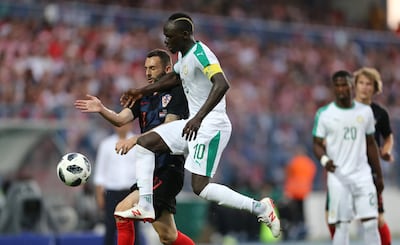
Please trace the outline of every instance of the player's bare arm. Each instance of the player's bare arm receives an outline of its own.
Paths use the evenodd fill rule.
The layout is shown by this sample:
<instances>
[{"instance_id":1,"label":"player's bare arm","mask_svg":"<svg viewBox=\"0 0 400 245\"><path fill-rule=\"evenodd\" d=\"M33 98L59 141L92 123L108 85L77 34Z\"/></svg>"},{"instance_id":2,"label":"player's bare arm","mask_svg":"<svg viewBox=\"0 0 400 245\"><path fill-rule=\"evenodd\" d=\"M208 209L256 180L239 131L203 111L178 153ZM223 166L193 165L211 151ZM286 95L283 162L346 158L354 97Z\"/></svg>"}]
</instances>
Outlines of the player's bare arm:
<instances>
[{"instance_id":1,"label":"player's bare arm","mask_svg":"<svg viewBox=\"0 0 400 245\"><path fill-rule=\"evenodd\" d=\"M394 162L394 158L392 154L391 154L393 147L394 142L393 135L394 134L391 134L385 138L383 144L383 145L380 152L381 156L382 159L389 162Z\"/></svg>"},{"instance_id":2,"label":"player's bare arm","mask_svg":"<svg viewBox=\"0 0 400 245\"><path fill-rule=\"evenodd\" d=\"M330 172L334 172L335 171L337 166L335 165L331 159L327 158L325 147L325 143L323 138L315 137L313 137L313 150L316 157L318 159L321 161L321 165L323 165L326 170Z\"/></svg>"},{"instance_id":3,"label":"player's bare arm","mask_svg":"<svg viewBox=\"0 0 400 245\"><path fill-rule=\"evenodd\" d=\"M121 112L117 113L114 111L108 108L102 104L101 100L94 96L88 94L87 97L89 99L83 100L76 100L74 104L75 108L85 113L98 113L104 118L115 126L119 127L133 120L133 115L130 109L124 108Z\"/></svg>"},{"instance_id":4,"label":"player's bare arm","mask_svg":"<svg viewBox=\"0 0 400 245\"><path fill-rule=\"evenodd\" d=\"M115 150L117 153L118 154L124 155L128 153L137 143L137 141L139 137L149 133L151 132L151 130L138 135L136 135L132 137L127 139L119 140L116 145ZM164 124L172 121L181 119L179 115L173 114L167 114L165 118Z\"/></svg>"},{"instance_id":5,"label":"player's bare arm","mask_svg":"<svg viewBox=\"0 0 400 245\"><path fill-rule=\"evenodd\" d=\"M373 135L368 135L366 136L367 146L367 150L368 162L370 165L373 171L376 175L375 183L377 188L378 193L382 193L382 192L384 188L383 179L380 162L379 155L379 151L375 140Z\"/></svg>"},{"instance_id":6,"label":"player's bare arm","mask_svg":"<svg viewBox=\"0 0 400 245\"><path fill-rule=\"evenodd\" d=\"M170 72L163 76L156 82L140 88L138 89L131 89L123 93L120 99L121 105L125 107L132 108L135 102L136 101L146 95L150 95L156 92L167 90L172 88L180 84L181 81L179 77L180 76L173 72Z\"/></svg>"},{"instance_id":7,"label":"player's bare arm","mask_svg":"<svg viewBox=\"0 0 400 245\"><path fill-rule=\"evenodd\" d=\"M213 85L207 99L195 116L190 120L187 123L182 132L182 137L186 136L186 140L192 140L196 139L198 130L199 130L202 121L207 115L221 100L226 93L230 86L229 82L227 80L222 72L214 74L210 79Z\"/></svg>"}]
</instances>

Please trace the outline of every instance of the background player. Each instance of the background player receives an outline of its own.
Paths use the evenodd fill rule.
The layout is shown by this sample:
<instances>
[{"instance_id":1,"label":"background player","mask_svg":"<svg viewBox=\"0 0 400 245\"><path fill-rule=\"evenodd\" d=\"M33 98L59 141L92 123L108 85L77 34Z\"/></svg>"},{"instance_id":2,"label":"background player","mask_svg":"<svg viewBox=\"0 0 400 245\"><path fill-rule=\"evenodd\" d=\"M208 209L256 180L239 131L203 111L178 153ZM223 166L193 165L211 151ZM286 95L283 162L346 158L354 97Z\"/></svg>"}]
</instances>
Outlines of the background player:
<instances>
[{"instance_id":1,"label":"background player","mask_svg":"<svg viewBox=\"0 0 400 245\"><path fill-rule=\"evenodd\" d=\"M94 169L94 178L96 202L100 210L104 210L104 222L106 230L104 238L104 245L111 245L116 244L116 224L114 216L114 211L118 203L124 199L130 192L130 188L132 185L132 180L136 180L135 170L131 167L134 160L133 153L123 156L116 154L114 149L117 142L121 139L126 139L133 136L132 129L132 122L119 127L114 127L114 133L101 141L98 148ZM138 226L134 226L136 235L139 231ZM137 241L136 244L140 244Z\"/></svg>"},{"instance_id":2,"label":"background player","mask_svg":"<svg viewBox=\"0 0 400 245\"><path fill-rule=\"evenodd\" d=\"M354 72L355 86L355 94L356 92L355 100L371 107L375 118L375 139L380 149L380 155L382 159L388 162L393 162L394 158L392 152L394 142L389 115L385 108L374 102L373 101L373 96L382 93L382 82L380 74L375 68L364 67ZM382 194L378 194L378 211L379 215L378 222L379 229L382 245L391 245L391 236L389 228L384 218L384 210ZM373 172L374 179L377 173Z\"/></svg>"},{"instance_id":3,"label":"background player","mask_svg":"<svg viewBox=\"0 0 400 245\"><path fill-rule=\"evenodd\" d=\"M374 120L371 108L352 99L352 78L350 73L346 71L337 71L332 77L335 101L319 109L315 117L313 132L313 148L315 155L328 172L328 212L328 222L336 226L332 244L340 245L349 244L349 224L354 217L354 212L362 223L365 244L381 244L377 224L377 194L383 190L383 183L379 160L379 153L374 138ZM375 187L371 172L371 167L377 175Z\"/></svg>"},{"instance_id":4,"label":"background player","mask_svg":"<svg viewBox=\"0 0 400 245\"><path fill-rule=\"evenodd\" d=\"M144 133L163 123L167 123L176 120L187 117L188 112L187 103L181 85L170 90L145 97L135 103L132 109L124 108L121 112L117 113L105 107L98 98L89 95L89 100L77 100L74 105L83 112L97 112L114 125L123 125L139 117L141 132ZM184 174L183 163L185 158L181 155L171 155L169 153L157 155L157 167L155 171L155 199L154 203L155 213L155 220L152 224L159 235L160 241L164 244L171 244L175 245L184 244L194 244L192 240L182 233L177 230L173 215L175 212L176 202L175 198L183 186ZM161 77L171 71L171 59L167 52L162 50L154 50L148 53L145 63L146 76L149 83L155 83ZM132 227L132 220L123 219L116 217L117 221L118 237L118 245L124 244L129 245L133 243L134 235ZM121 202L117 206L116 211L132 207L137 202L138 196L138 192L134 187L132 192ZM115 147L119 153L126 154L127 148L125 142L120 142L119 146ZM136 139L130 138L128 143L134 144Z\"/></svg>"},{"instance_id":5,"label":"background player","mask_svg":"<svg viewBox=\"0 0 400 245\"><path fill-rule=\"evenodd\" d=\"M394 161L393 155L391 154L394 142L391 128L389 115L387 111L377 103L373 102L373 96L382 92L382 82L380 74L375 68L364 67L354 72L355 90L355 100L364 104L371 106L375 120L375 139L380 149L380 155L383 160L390 162ZM379 212L378 224L382 245L391 245L391 236L389 228L384 218L384 211L382 194L378 194L378 214ZM329 228L332 238L335 230L334 225L330 225ZM373 172L374 179L376 174ZM383 138L383 144L381 143Z\"/></svg>"},{"instance_id":6,"label":"background player","mask_svg":"<svg viewBox=\"0 0 400 245\"><path fill-rule=\"evenodd\" d=\"M136 90L132 89L121 97L121 101L124 106L132 106L133 102L143 96L182 84L188 100L190 115L190 119L175 121L158 127L146 135L139 137L138 143L133 149L141 164L137 166L137 174L140 197L139 204L124 212L118 212L119 216L141 219L150 219L154 217L152 206L152 184L149 180L154 168L154 153L166 152L179 153L189 152L184 167L192 173L192 188L194 193L207 200L216 202L223 205L246 210L258 216L259 221L265 222L271 229L273 235L277 237L280 233L280 222L274 210L272 200L268 198L257 201L241 194L223 185L210 182L217 169L221 155L229 140L231 133L231 123L226 113L225 102L225 95L230 86L214 53L203 43L194 39L193 34L194 26L191 17L182 13L176 13L170 16L164 27L165 45L173 53L178 53L178 60L174 67L174 72L166 75L158 82Z\"/></svg>"}]
</instances>

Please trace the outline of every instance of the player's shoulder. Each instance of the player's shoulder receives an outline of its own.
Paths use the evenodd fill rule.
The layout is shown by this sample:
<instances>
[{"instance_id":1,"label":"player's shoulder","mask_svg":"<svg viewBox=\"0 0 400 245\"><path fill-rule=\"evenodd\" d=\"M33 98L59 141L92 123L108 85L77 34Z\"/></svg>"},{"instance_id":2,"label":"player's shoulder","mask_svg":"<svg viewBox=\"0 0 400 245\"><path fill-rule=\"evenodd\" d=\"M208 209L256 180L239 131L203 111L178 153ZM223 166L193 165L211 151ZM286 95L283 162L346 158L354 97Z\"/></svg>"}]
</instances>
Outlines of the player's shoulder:
<instances>
[{"instance_id":1,"label":"player's shoulder","mask_svg":"<svg viewBox=\"0 0 400 245\"><path fill-rule=\"evenodd\" d=\"M332 107L334 104L334 102L331 102L322 106L317 109L316 115L321 115L321 114L329 112L332 108Z\"/></svg>"},{"instance_id":2,"label":"player's shoulder","mask_svg":"<svg viewBox=\"0 0 400 245\"><path fill-rule=\"evenodd\" d=\"M357 110L357 114L359 115L359 113L368 117L374 117L374 114L372 109L370 105L367 105L360 102L354 101L355 105L355 110Z\"/></svg>"},{"instance_id":3,"label":"player's shoulder","mask_svg":"<svg viewBox=\"0 0 400 245\"><path fill-rule=\"evenodd\" d=\"M354 108L358 110L371 111L372 113L372 108L370 106L363 103L359 102L355 100L354 101L354 106L355 104Z\"/></svg>"},{"instance_id":4,"label":"player's shoulder","mask_svg":"<svg viewBox=\"0 0 400 245\"><path fill-rule=\"evenodd\" d=\"M213 56L214 54L212 50L204 43L200 41L196 41L195 45L194 46L191 51L191 52L195 58L200 60L210 56L210 55Z\"/></svg>"},{"instance_id":5,"label":"player's shoulder","mask_svg":"<svg viewBox=\"0 0 400 245\"><path fill-rule=\"evenodd\" d=\"M388 111L385 107L380 104L376 102L372 102L370 106L374 112L375 111L382 113L386 113L387 115Z\"/></svg>"}]
</instances>

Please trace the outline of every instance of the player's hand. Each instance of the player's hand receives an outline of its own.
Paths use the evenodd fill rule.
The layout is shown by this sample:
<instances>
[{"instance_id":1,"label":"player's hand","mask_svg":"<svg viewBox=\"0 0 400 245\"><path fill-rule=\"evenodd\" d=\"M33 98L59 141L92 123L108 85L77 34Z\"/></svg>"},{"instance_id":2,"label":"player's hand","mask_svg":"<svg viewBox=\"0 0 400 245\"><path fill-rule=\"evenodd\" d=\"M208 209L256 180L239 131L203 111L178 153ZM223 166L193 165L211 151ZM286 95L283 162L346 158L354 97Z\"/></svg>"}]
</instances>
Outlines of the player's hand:
<instances>
[{"instance_id":1,"label":"player's hand","mask_svg":"<svg viewBox=\"0 0 400 245\"><path fill-rule=\"evenodd\" d=\"M143 95L139 90L135 89L131 89L125 92L124 92L120 98L120 102L123 107L132 108L135 102L143 97Z\"/></svg>"},{"instance_id":2,"label":"player's hand","mask_svg":"<svg viewBox=\"0 0 400 245\"><path fill-rule=\"evenodd\" d=\"M132 137L128 139L119 140L116 144L116 145L115 149L117 154L124 155L128 153L130 149L131 149L136 145L137 141L137 137Z\"/></svg>"},{"instance_id":3,"label":"player's hand","mask_svg":"<svg viewBox=\"0 0 400 245\"><path fill-rule=\"evenodd\" d=\"M100 112L102 107L102 103L101 102L97 97L87 94L86 97L89 99L83 100L76 100L74 104L75 108L80 110L82 112Z\"/></svg>"},{"instance_id":4,"label":"player's hand","mask_svg":"<svg viewBox=\"0 0 400 245\"><path fill-rule=\"evenodd\" d=\"M382 150L381 154L381 158L386 161L392 163L394 162L394 158L393 155L389 152L383 152Z\"/></svg>"},{"instance_id":5,"label":"player's hand","mask_svg":"<svg viewBox=\"0 0 400 245\"><path fill-rule=\"evenodd\" d=\"M326 165L325 168L326 170L333 173L333 171L334 173L337 167L333 162L332 160L329 160Z\"/></svg>"},{"instance_id":6,"label":"player's hand","mask_svg":"<svg viewBox=\"0 0 400 245\"><path fill-rule=\"evenodd\" d=\"M201 124L201 120L195 117L194 117L188 121L185 126L182 132L182 137L185 137L185 139L191 141L192 139L195 140L197 136L197 133L199 129Z\"/></svg>"}]
</instances>

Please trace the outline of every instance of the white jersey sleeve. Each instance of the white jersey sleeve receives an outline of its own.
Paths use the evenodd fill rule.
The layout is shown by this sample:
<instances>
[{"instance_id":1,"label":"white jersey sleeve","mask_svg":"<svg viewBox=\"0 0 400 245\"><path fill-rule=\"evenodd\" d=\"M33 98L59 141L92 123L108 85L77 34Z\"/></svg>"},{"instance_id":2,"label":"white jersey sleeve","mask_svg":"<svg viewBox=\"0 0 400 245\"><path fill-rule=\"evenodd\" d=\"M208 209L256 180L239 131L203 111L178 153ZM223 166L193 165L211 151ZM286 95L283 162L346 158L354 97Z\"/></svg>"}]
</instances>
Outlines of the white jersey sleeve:
<instances>
[{"instance_id":1,"label":"white jersey sleeve","mask_svg":"<svg viewBox=\"0 0 400 245\"><path fill-rule=\"evenodd\" d=\"M312 133L314 137L323 138L325 138L327 134L327 131L326 126L324 123L325 120L323 114L328 108L330 104L320 108L317 112L314 119L314 124Z\"/></svg>"}]
</instances>

